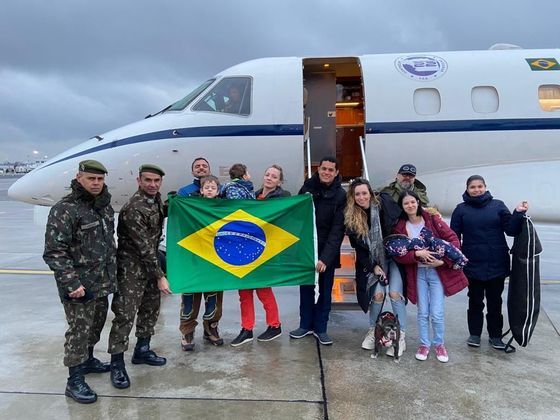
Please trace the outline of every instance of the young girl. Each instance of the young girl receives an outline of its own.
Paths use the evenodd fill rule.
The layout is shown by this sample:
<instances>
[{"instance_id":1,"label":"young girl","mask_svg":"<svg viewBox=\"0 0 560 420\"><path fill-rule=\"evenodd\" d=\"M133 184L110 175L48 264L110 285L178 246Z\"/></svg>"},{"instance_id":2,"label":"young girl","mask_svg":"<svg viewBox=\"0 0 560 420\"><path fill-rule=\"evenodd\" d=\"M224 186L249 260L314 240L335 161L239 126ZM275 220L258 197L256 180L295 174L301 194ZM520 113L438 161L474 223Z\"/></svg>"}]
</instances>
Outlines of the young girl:
<instances>
[{"instance_id":1,"label":"young girl","mask_svg":"<svg viewBox=\"0 0 560 420\"><path fill-rule=\"evenodd\" d=\"M453 262L446 258L442 260L438 259L428 249L410 250L403 256L394 259L406 266L407 280L407 296L411 303L418 304L417 318L420 343L415 358L422 361L427 359L431 346L434 346L437 359L441 362L448 362L449 358L444 343L444 296L450 296L462 290L467 286L468 282L462 271L453 269ZM411 238L417 238L424 227L430 230L435 237L448 241L458 249L460 245L457 236L441 218L438 214L432 214L422 208L417 194L412 191L403 191L399 197L398 205L402 210L401 218L396 224L393 233L406 235ZM430 340L430 322L434 334Z\"/></svg>"},{"instance_id":2,"label":"young girl","mask_svg":"<svg viewBox=\"0 0 560 420\"><path fill-rule=\"evenodd\" d=\"M406 349L405 335L406 327L406 312L403 288L403 279L395 262L388 258L383 246L383 238L389 235L400 214L400 208L387 193L375 194L368 181L357 177L351 184L347 194L347 203L344 214L347 231L350 242L356 253L356 278L358 302L364 312L369 312L369 329L361 345L364 349L373 350L375 346L375 326L383 305L388 288L392 308L400 323L399 358ZM387 281L387 286L379 282L372 284L372 275L378 276ZM394 356L394 347L388 347L387 355Z\"/></svg>"}]
</instances>

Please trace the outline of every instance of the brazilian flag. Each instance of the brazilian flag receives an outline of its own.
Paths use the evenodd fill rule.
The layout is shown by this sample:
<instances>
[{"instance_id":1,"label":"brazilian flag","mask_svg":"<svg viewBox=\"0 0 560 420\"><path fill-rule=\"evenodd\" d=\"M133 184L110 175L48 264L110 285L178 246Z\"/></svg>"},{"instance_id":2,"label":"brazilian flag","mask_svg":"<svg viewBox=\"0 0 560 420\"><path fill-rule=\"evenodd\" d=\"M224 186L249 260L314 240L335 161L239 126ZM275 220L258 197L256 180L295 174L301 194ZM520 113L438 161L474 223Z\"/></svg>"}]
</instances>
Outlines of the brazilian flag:
<instances>
[{"instance_id":1,"label":"brazilian flag","mask_svg":"<svg viewBox=\"0 0 560 420\"><path fill-rule=\"evenodd\" d=\"M170 198L167 229L167 275L173 292L178 293L247 289L276 286L315 284L316 245L314 215L312 197L307 194L297 196L264 200L227 200L198 197L174 197Z\"/></svg>"}]
</instances>

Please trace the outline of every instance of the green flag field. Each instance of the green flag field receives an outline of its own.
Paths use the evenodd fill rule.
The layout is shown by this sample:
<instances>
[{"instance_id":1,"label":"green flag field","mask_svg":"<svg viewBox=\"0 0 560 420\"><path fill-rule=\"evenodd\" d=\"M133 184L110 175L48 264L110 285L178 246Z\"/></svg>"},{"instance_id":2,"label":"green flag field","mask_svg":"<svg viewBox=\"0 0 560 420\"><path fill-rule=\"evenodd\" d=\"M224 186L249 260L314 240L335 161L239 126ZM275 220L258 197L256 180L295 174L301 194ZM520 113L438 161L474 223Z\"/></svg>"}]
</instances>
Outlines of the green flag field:
<instances>
[{"instance_id":1,"label":"green flag field","mask_svg":"<svg viewBox=\"0 0 560 420\"><path fill-rule=\"evenodd\" d=\"M260 288L264 287L315 284L316 245L313 203L310 194L289 197L266 200L227 200L198 197L174 197L170 198L167 228L167 276L173 293L186 293Z\"/></svg>"}]
</instances>

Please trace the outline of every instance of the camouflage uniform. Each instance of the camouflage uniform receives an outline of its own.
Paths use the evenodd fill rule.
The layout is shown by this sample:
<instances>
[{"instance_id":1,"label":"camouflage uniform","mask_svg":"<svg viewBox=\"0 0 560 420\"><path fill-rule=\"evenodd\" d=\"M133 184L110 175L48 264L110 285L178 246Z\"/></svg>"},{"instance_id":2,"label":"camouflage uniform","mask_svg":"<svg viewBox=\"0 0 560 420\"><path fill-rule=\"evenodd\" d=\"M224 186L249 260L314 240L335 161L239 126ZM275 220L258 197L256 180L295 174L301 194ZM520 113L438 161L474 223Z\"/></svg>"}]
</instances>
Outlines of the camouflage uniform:
<instances>
[{"instance_id":1,"label":"camouflage uniform","mask_svg":"<svg viewBox=\"0 0 560 420\"><path fill-rule=\"evenodd\" d=\"M118 237L118 290L113 299L111 308L115 315L109 339L109 353L114 354L122 353L128 349L129 335L133 327L135 315L138 314L136 324L136 337L143 338L148 338L154 335L154 328L158 318L160 306L160 292L157 286L157 282L164 274L159 264L157 251L162 232L164 217L164 207L159 192L155 197L147 194L139 189L123 207L119 215L119 221L117 229Z\"/></svg>"},{"instance_id":2,"label":"camouflage uniform","mask_svg":"<svg viewBox=\"0 0 560 420\"><path fill-rule=\"evenodd\" d=\"M50 211L46 228L45 241L44 260L54 272L60 298L63 304L69 328L66 333L64 365L70 367L79 365L88 359L88 347L92 347L100 340L100 334L106 319L108 306L107 296L116 291L116 248L114 238L114 212L110 204L110 197L106 185L98 196L92 196L74 179L71 184L72 193L60 200ZM79 288L83 285L87 293L92 299L85 303L68 300L68 294Z\"/></svg>"}]
</instances>

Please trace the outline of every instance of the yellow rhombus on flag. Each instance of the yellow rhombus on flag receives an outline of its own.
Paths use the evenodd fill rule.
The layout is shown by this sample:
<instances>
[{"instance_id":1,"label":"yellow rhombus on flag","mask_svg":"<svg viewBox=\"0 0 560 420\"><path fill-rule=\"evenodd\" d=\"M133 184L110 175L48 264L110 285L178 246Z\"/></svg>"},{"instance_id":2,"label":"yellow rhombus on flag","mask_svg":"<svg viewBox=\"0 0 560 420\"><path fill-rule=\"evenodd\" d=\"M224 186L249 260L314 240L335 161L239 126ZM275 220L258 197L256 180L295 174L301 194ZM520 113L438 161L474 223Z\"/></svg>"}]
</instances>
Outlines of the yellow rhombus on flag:
<instances>
[{"instance_id":1,"label":"yellow rhombus on flag","mask_svg":"<svg viewBox=\"0 0 560 420\"><path fill-rule=\"evenodd\" d=\"M315 283L316 240L312 197L308 195L295 196L268 200L227 200L196 197L174 197L170 199L167 233L167 275L173 291L185 293L239 289L250 289L273 286L311 284Z\"/></svg>"},{"instance_id":2,"label":"yellow rhombus on flag","mask_svg":"<svg viewBox=\"0 0 560 420\"><path fill-rule=\"evenodd\" d=\"M179 245L226 271L238 277L242 278L267 261L299 240L296 236L278 227L239 209L219 220L195 232L178 242ZM254 242L258 244L258 248L263 248L263 252L259 253L258 257L249 263L241 265L228 264L227 259L234 260L236 253L242 254L246 249L242 242ZM251 222L256 226L260 227L265 234L266 242L248 233L225 229L221 230L224 226L239 221ZM214 245L215 239L220 237L227 241L227 237L241 238L237 245L238 249L224 249L223 253L228 252L227 256L220 256Z\"/></svg>"}]
</instances>

